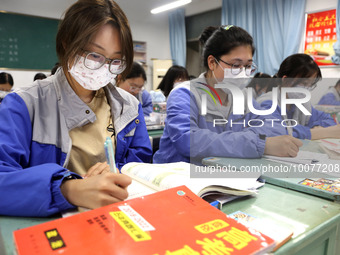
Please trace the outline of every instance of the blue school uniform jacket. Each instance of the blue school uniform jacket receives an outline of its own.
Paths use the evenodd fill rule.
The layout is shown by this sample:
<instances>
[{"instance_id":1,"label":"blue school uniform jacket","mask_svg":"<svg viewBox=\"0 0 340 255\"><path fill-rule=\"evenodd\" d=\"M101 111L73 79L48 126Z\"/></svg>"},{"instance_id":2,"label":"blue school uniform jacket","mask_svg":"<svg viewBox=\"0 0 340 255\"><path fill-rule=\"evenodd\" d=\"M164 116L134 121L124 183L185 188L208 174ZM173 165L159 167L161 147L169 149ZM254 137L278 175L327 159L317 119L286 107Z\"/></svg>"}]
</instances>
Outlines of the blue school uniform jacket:
<instances>
[{"instance_id":1,"label":"blue school uniform jacket","mask_svg":"<svg viewBox=\"0 0 340 255\"><path fill-rule=\"evenodd\" d=\"M75 93L68 84L61 68L55 75L43 80L35 82L32 86L18 90L6 96L0 106L0 215L29 216L48 216L74 207L63 196L59 188L63 179L69 174L80 177L66 169L72 144L69 134L69 130L97 120L95 114ZM111 107L116 139L116 151L115 155L117 167L121 168L126 162L150 162L152 151L144 120L140 103L130 94L109 84L104 89Z\"/></svg>"},{"instance_id":2,"label":"blue school uniform jacket","mask_svg":"<svg viewBox=\"0 0 340 255\"><path fill-rule=\"evenodd\" d=\"M321 105L340 105L340 96L336 89L333 87L331 88L330 88L326 94L319 100L318 104Z\"/></svg>"},{"instance_id":3,"label":"blue school uniform jacket","mask_svg":"<svg viewBox=\"0 0 340 255\"><path fill-rule=\"evenodd\" d=\"M302 139L311 139L311 133L310 129L316 126L328 127L336 124L332 117L327 113L317 110L313 107L312 107L310 102L303 104L307 110L312 114L310 115L304 115L294 104L287 112L287 116L283 117L281 114L280 100L279 100L281 96L278 90L278 105L275 111L272 115L279 119L293 119L297 121L298 125L292 128L292 135L297 138ZM262 108L269 109L272 105L272 100L267 99L272 98L271 93L273 92L269 92L256 99L260 104Z\"/></svg>"},{"instance_id":4,"label":"blue school uniform jacket","mask_svg":"<svg viewBox=\"0 0 340 255\"><path fill-rule=\"evenodd\" d=\"M154 155L153 160L155 163L159 163L183 161L199 164L204 157L213 156L245 158L258 158L263 155L265 146L266 136L274 136L286 134L285 128L275 123L271 128L272 122L266 121L264 117L248 113L241 115L234 115L231 108L232 98L230 94L228 98L229 106L224 106L219 103L214 94L206 85L206 80L200 76L201 78L186 82L178 86L170 93L167 103L167 116L165 122L164 132L161 138L159 149ZM203 95L206 95L207 105L206 114L202 114L201 109ZM262 119L264 125L261 127L249 127L248 121L254 126L262 125L257 119ZM255 102L255 108L259 109ZM214 99L209 94L214 95Z\"/></svg>"},{"instance_id":5,"label":"blue school uniform jacket","mask_svg":"<svg viewBox=\"0 0 340 255\"><path fill-rule=\"evenodd\" d=\"M138 99L142 105L143 111L144 116L149 116L152 111L153 113L153 108L152 99L150 93L144 89L143 91L138 94Z\"/></svg>"}]
</instances>

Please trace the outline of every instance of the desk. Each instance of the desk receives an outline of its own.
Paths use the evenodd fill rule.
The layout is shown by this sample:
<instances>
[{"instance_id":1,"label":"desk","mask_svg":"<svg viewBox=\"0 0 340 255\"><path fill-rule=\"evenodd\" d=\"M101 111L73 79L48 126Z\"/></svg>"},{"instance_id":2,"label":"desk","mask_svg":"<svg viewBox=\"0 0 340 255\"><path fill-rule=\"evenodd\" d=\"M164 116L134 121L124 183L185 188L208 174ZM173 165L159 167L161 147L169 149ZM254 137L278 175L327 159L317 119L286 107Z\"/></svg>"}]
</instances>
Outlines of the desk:
<instances>
[{"instance_id":1,"label":"desk","mask_svg":"<svg viewBox=\"0 0 340 255\"><path fill-rule=\"evenodd\" d=\"M152 126L147 126L147 128L151 145L152 146L153 154L159 149L159 145L160 139L162 136L164 128L164 125L150 125Z\"/></svg>"},{"instance_id":2,"label":"desk","mask_svg":"<svg viewBox=\"0 0 340 255\"><path fill-rule=\"evenodd\" d=\"M34 218L18 217L14 217L0 216L0 254L3 255L11 255L16 254L15 249L15 247L13 237L13 231L19 229L35 225L52 220L57 219L56 217L44 218Z\"/></svg>"},{"instance_id":3,"label":"desk","mask_svg":"<svg viewBox=\"0 0 340 255\"><path fill-rule=\"evenodd\" d=\"M265 184L264 187L260 188L258 196L251 198L245 198L233 201L224 205L222 211L228 214L239 210L261 219L269 219L279 226L291 228L294 232L293 237L285 244L276 251L274 255L319 255L323 254L332 255L340 254L340 242L339 238L340 224L340 204L328 200L269 184Z\"/></svg>"},{"instance_id":4,"label":"desk","mask_svg":"<svg viewBox=\"0 0 340 255\"><path fill-rule=\"evenodd\" d=\"M327 199L315 196L321 194L308 191L310 193L314 193L315 195L308 194L267 183L264 187L259 189L259 193L257 197L253 198L245 198L228 203L224 205L222 210L227 214L229 214L239 210L259 218L272 220L275 224L294 229L294 234L292 238L275 252L275 254L282 255L306 255L319 255L323 254L328 255L333 255L340 254L340 203L332 200L338 200L339 196L335 194ZM203 158L203 164L208 165L228 166L228 164L234 166L239 169L243 166L263 166L269 163L273 165L281 165L281 163L272 162L262 159L216 158ZM321 152L317 142L313 141L305 141L302 149L315 152ZM294 179L287 179L286 183L283 179L275 179L287 184L285 187L294 188L288 185L293 183ZM308 192L305 190L301 189L301 191Z\"/></svg>"},{"instance_id":5,"label":"desk","mask_svg":"<svg viewBox=\"0 0 340 255\"><path fill-rule=\"evenodd\" d=\"M340 248L340 240L335 237L339 237L340 225L340 204L310 195L279 187L267 183L265 186L259 189L259 194L255 197L238 199L224 205L222 211L228 214L239 210L245 212L262 219L266 218L272 220L277 225L294 229L294 237L276 251L274 255L318 255L322 254L333 255L339 254ZM10 255L14 254L15 247L13 241L12 232L17 229L26 227L55 219L56 218L32 218L6 217L0 216L0 255Z\"/></svg>"}]
</instances>

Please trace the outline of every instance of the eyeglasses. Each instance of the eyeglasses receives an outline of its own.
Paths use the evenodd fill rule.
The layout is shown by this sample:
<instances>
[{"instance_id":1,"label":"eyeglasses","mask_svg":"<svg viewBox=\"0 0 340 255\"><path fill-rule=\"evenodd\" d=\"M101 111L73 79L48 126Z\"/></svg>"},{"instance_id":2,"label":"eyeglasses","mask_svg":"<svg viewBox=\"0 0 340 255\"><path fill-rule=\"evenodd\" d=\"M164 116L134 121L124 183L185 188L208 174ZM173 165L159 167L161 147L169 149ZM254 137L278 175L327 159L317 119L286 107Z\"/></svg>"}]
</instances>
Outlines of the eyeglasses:
<instances>
[{"instance_id":1,"label":"eyeglasses","mask_svg":"<svg viewBox=\"0 0 340 255\"><path fill-rule=\"evenodd\" d=\"M144 89L144 86L140 87L137 86L133 84L129 83L131 93L132 92L138 92Z\"/></svg>"},{"instance_id":2,"label":"eyeglasses","mask_svg":"<svg viewBox=\"0 0 340 255\"><path fill-rule=\"evenodd\" d=\"M293 79L293 81L294 87L298 87L306 89L310 91L313 91L316 87L319 80L319 78L296 78L298 79Z\"/></svg>"},{"instance_id":3,"label":"eyeglasses","mask_svg":"<svg viewBox=\"0 0 340 255\"><path fill-rule=\"evenodd\" d=\"M120 59L111 59L107 58L101 54L94 52L84 51L86 55L84 60L84 64L87 68L92 70L96 70L100 68L107 62L108 62L108 68L111 73L117 75L121 73L125 70L126 66L126 64L124 60Z\"/></svg>"},{"instance_id":4,"label":"eyeglasses","mask_svg":"<svg viewBox=\"0 0 340 255\"><path fill-rule=\"evenodd\" d=\"M219 58L218 57L218 61L220 61L229 66L231 66L231 72L233 75L237 75L242 72L243 67L245 68L245 72L247 76L249 76L253 74L256 71L257 67L255 64L256 63L253 63L246 65L241 64L237 62L237 63L230 64Z\"/></svg>"},{"instance_id":5,"label":"eyeglasses","mask_svg":"<svg viewBox=\"0 0 340 255\"><path fill-rule=\"evenodd\" d=\"M316 83L311 86L307 86L299 84L295 86L295 87L307 89L307 90L312 91L316 88L317 84Z\"/></svg>"}]
</instances>

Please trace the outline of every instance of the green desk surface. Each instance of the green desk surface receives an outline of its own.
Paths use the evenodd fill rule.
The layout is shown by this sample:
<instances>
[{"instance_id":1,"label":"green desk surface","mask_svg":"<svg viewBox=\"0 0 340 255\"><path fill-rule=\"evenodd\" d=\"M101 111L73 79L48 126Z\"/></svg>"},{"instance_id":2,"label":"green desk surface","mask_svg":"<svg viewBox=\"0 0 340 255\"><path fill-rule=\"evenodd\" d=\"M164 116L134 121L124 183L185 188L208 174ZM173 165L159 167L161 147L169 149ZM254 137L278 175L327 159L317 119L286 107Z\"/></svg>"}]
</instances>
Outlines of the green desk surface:
<instances>
[{"instance_id":1,"label":"green desk surface","mask_svg":"<svg viewBox=\"0 0 340 255\"><path fill-rule=\"evenodd\" d=\"M149 137L150 136L154 138L161 137L163 133L163 129L156 129L154 130L148 130Z\"/></svg>"},{"instance_id":2,"label":"green desk surface","mask_svg":"<svg viewBox=\"0 0 340 255\"><path fill-rule=\"evenodd\" d=\"M220 157L209 157L203 159L202 164L209 166L226 166L233 167L238 170L243 169L254 169L260 173L267 183L274 184L286 188L292 189L335 201L340 201L340 193L330 192L315 188L299 184L302 181L306 178L312 178L314 181L320 178L333 179L340 178L339 171L338 171L332 175L320 172L311 173L299 172L294 173L292 172L287 173L283 171L270 173L268 172L262 172L265 168L269 170L269 166L273 168L279 169L283 167L294 169L295 168L289 167L293 164L287 164L271 161L264 158L254 159L226 158ZM312 141L304 140L301 150L304 150L314 152L323 153L322 148L321 150L317 141ZM250 177L250 173L246 172L239 177ZM317 169L318 165L314 168Z\"/></svg>"},{"instance_id":3,"label":"green desk surface","mask_svg":"<svg viewBox=\"0 0 340 255\"><path fill-rule=\"evenodd\" d=\"M244 198L233 201L224 205L222 209L227 215L239 210L261 219L268 219L276 224L286 228L292 229L294 233L293 237L285 244L276 251L275 254L309 254L340 254L339 240L335 241L340 223L340 204L332 201L269 184L265 184L259 191L257 197Z\"/></svg>"},{"instance_id":4,"label":"green desk surface","mask_svg":"<svg viewBox=\"0 0 340 255\"><path fill-rule=\"evenodd\" d=\"M222 210L227 214L240 210L261 219L268 219L272 221L277 225L291 229L295 232L292 238L275 252L276 255L317 255L322 254L333 255L340 254L340 242L336 239L340 226L340 204L335 202L269 184L259 189L259 194L254 197L248 197L232 201L224 205ZM45 222L56 218L31 218L9 217L0 216L0 254L6 254L10 255L14 254L15 248L12 234L14 230Z\"/></svg>"},{"instance_id":5,"label":"green desk surface","mask_svg":"<svg viewBox=\"0 0 340 255\"><path fill-rule=\"evenodd\" d=\"M225 204L222 209L227 215L239 210L259 218L271 220L275 222L275 224L292 229L294 232L293 238L276 251L275 254L284 255L288 254L301 255L317 255L321 254L334 255L340 254L340 203L333 200L339 200L339 194L326 194L317 189L313 188L305 189L298 187L297 183L305 178L303 176L299 178L267 178L267 182L264 187L259 189L259 193L257 197L249 198L244 198ZM269 163L273 166L279 166L282 164L262 159L246 159L213 157L203 159L203 165L214 166L226 166L230 165L240 170L241 166L263 166ZM304 141L302 150L317 152L322 152L318 146L318 142L310 141ZM326 177L321 174L320 177ZM262 176L266 179L266 175Z\"/></svg>"},{"instance_id":6,"label":"green desk surface","mask_svg":"<svg viewBox=\"0 0 340 255\"><path fill-rule=\"evenodd\" d=\"M16 254L15 249L15 247L13 237L13 231L19 229L35 225L52 220L57 219L57 217L45 218L34 218L18 217L14 217L0 216L0 254L3 255L11 255Z\"/></svg>"}]
</instances>

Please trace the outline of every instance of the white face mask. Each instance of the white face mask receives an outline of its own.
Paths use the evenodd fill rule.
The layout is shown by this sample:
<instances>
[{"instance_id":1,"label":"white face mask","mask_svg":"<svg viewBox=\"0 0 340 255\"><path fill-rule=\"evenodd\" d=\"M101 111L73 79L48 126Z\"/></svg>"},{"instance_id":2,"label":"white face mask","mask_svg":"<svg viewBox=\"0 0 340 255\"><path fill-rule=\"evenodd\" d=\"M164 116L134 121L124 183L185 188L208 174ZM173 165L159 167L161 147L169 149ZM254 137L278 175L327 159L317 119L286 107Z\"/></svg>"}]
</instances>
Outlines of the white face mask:
<instances>
[{"instance_id":1,"label":"white face mask","mask_svg":"<svg viewBox=\"0 0 340 255\"><path fill-rule=\"evenodd\" d=\"M307 96L303 93L297 92L287 92L287 97L291 99L299 99L304 98ZM305 86L301 85L297 85L293 87L298 88L302 88L306 90L308 90Z\"/></svg>"},{"instance_id":2,"label":"white face mask","mask_svg":"<svg viewBox=\"0 0 340 255\"><path fill-rule=\"evenodd\" d=\"M224 68L220 65L218 61L216 60L219 66L224 72L224 76L223 83L233 85L239 87L240 89L244 89L249 82L250 81L250 77L246 75L246 72L244 67L241 72L239 74L235 75L231 73L231 68ZM229 89L223 88L222 89L226 94L230 93ZM214 73L213 71L213 75L216 81L219 83Z\"/></svg>"},{"instance_id":3,"label":"white face mask","mask_svg":"<svg viewBox=\"0 0 340 255\"><path fill-rule=\"evenodd\" d=\"M76 59L76 60L71 69L69 69L69 72L76 81L84 88L88 90L92 90L94 91L98 90L106 85L111 82L114 86L115 84L115 79L117 75L113 74L109 71L109 64L105 64L101 67L99 69L93 70L90 69L84 66L84 57L80 56ZM89 62L88 59L87 62Z\"/></svg>"},{"instance_id":4,"label":"white face mask","mask_svg":"<svg viewBox=\"0 0 340 255\"><path fill-rule=\"evenodd\" d=\"M10 91L0 91L0 102L2 98L3 99L6 95L10 93Z\"/></svg>"}]
</instances>

